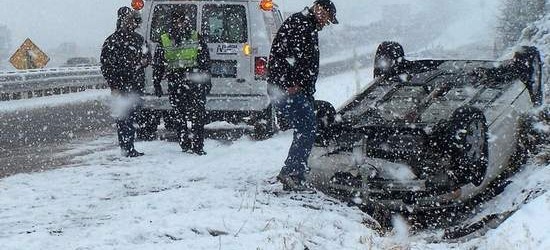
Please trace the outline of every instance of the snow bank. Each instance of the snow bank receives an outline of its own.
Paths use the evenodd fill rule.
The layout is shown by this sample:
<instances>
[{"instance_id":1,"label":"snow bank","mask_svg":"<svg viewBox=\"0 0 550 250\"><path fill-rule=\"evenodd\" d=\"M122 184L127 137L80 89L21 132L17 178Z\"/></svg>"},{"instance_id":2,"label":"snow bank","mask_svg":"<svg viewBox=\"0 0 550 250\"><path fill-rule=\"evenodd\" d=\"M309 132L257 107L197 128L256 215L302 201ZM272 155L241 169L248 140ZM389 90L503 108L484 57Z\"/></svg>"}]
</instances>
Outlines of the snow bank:
<instances>
[{"instance_id":1,"label":"snow bank","mask_svg":"<svg viewBox=\"0 0 550 250\"><path fill-rule=\"evenodd\" d=\"M546 193L527 204L520 210L515 213L495 230L489 232L486 237L486 245L484 249L550 249L550 241L548 227L550 224L550 194Z\"/></svg>"}]
</instances>

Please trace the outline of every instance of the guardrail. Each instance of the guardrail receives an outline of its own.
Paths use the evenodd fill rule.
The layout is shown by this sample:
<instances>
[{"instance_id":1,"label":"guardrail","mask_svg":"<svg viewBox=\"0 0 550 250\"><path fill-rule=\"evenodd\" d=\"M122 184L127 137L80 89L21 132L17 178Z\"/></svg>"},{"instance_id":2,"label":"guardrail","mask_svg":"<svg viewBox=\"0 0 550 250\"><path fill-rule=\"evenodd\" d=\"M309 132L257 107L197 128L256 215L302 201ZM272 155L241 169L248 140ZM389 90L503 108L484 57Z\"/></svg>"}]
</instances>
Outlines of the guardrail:
<instances>
[{"instance_id":1,"label":"guardrail","mask_svg":"<svg viewBox=\"0 0 550 250\"><path fill-rule=\"evenodd\" d=\"M32 70L0 71L0 101L4 101L24 99L28 99L45 96L65 94L79 92L89 89L106 89L107 85L103 77L99 66L91 66L89 67L76 67L54 68ZM328 77L348 70L356 66L361 68L366 67L372 64L372 59L368 56L362 55L355 61L350 59L322 64L320 77Z\"/></svg>"},{"instance_id":2,"label":"guardrail","mask_svg":"<svg viewBox=\"0 0 550 250\"><path fill-rule=\"evenodd\" d=\"M0 71L0 101L4 101L24 99L28 99L36 97L64 94L79 92L89 89L103 89L107 88L105 81L101 73L100 68L96 67L76 67L58 68L40 69L36 70Z\"/></svg>"}]
</instances>

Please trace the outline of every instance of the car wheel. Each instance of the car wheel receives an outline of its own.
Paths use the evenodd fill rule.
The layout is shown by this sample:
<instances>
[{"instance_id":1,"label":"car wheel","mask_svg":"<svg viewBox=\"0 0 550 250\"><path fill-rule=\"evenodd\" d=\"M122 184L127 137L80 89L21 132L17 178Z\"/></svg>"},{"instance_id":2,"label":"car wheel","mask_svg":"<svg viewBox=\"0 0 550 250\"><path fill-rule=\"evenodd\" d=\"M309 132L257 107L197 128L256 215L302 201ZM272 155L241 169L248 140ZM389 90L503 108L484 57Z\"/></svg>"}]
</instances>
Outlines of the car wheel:
<instances>
[{"instance_id":1,"label":"car wheel","mask_svg":"<svg viewBox=\"0 0 550 250\"><path fill-rule=\"evenodd\" d=\"M488 129L486 119L480 110L470 107L464 107L455 111L451 119L449 141L452 167L451 165L450 177L454 180L456 184L463 184L472 183L477 186L481 185L484 179L488 163Z\"/></svg>"},{"instance_id":2,"label":"car wheel","mask_svg":"<svg viewBox=\"0 0 550 250\"><path fill-rule=\"evenodd\" d=\"M315 105L316 122L317 126L316 131L316 145L321 146L327 146L333 137L332 126L334 124L336 115L336 111L332 104L328 103L330 102L316 100L314 105Z\"/></svg>"},{"instance_id":3,"label":"car wheel","mask_svg":"<svg viewBox=\"0 0 550 250\"><path fill-rule=\"evenodd\" d=\"M379 45L376 52L374 66L374 78L394 76L397 72L396 67L404 58L404 49L399 43L390 41L385 41Z\"/></svg>"},{"instance_id":4,"label":"car wheel","mask_svg":"<svg viewBox=\"0 0 550 250\"><path fill-rule=\"evenodd\" d=\"M150 141L157 139L157 133L158 127L161 118L160 113L153 110L147 109L142 109L139 115L137 120L138 126L136 133L137 139L141 140Z\"/></svg>"},{"instance_id":5,"label":"car wheel","mask_svg":"<svg viewBox=\"0 0 550 250\"><path fill-rule=\"evenodd\" d=\"M265 110L263 111L261 117L255 121L254 126L254 131L252 137L257 140L264 140L272 137L276 131L275 114L271 105Z\"/></svg>"},{"instance_id":6,"label":"car wheel","mask_svg":"<svg viewBox=\"0 0 550 250\"><path fill-rule=\"evenodd\" d=\"M526 84L530 94L534 106L539 106L543 104L544 98L544 93L542 81L542 66L540 52L534 47L523 46L520 51L516 52L514 59L518 66L521 71L522 81Z\"/></svg>"}]
</instances>

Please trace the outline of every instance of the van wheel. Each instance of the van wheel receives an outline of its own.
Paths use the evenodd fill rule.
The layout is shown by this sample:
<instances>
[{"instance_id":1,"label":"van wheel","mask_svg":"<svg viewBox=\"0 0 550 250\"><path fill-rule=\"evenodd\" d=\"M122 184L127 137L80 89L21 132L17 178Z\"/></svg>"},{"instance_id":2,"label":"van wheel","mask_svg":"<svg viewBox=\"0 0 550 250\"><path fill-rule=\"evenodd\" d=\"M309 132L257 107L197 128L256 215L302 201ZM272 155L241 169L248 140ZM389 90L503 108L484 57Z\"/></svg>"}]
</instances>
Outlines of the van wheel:
<instances>
[{"instance_id":1,"label":"van wheel","mask_svg":"<svg viewBox=\"0 0 550 250\"><path fill-rule=\"evenodd\" d=\"M157 134L158 126L160 123L161 116L160 112L154 110L148 109L142 109L139 114L137 120L138 127L136 131L136 136L138 140L151 141L157 139Z\"/></svg>"},{"instance_id":2,"label":"van wheel","mask_svg":"<svg viewBox=\"0 0 550 250\"><path fill-rule=\"evenodd\" d=\"M335 122L336 112L335 108L329 102L316 100L314 105L315 105L316 122L317 126L316 133L316 145L321 146L328 146L329 142L333 137L333 132L332 127Z\"/></svg>"},{"instance_id":3,"label":"van wheel","mask_svg":"<svg viewBox=\"0 0 550 250\"><path fill-rule=\"evenodd\" d=\"M543 104L544 98L544 91L542 81L542 66L540 53L536 47L523 46L520 51L516 52L514 56L514 60L517 66L522 72L520 72L522 81L525 83L529 91L533 104L538 107Z\"/></svg>"},{"instance_id":4,"label":"van wheel","mask_svg":"<svg viewBox=\"0 0 550 250\"><path fill-rule=\"evenodd\" d=\"M488 129L486 119L480 110L470 107L462 107L455 111L451 119L449 141L452 167L450 173L450 177L454 180L456 184L463 184L472 183L477 186L481 185L485 176L488 164Z\"/></svg>"},{"instance_id":5,"label":"van wheel","mask_svg":"<svg viewBox=\"0 0 550 250\"><path fill-rule=\"evenodd\" d=\"M171 110L162 112L162 116L164 121L165 129L171 131L176 131L178 127L178 124L176 118L176 114L174 110L173 109Z\"/></svg>"},{"instance_id":6,"label":"van wheel","mask_svg":"<svg viewBox=\"0 0 550 250\"><path fill-rule=\"evenodd\" d=\"M275 118L275 113L271 105L267 109L262 112L262 116L257 119L254 124L254 131L252 135L253 138L257 140L263 140L271 138L274 134L276 129Z\"/></svg>"},{"instance_id":7,"label":"van wheel","mask_svg":"<svg viewBox=\"0 0 550 250\"><path fill-rule=\"evenodd\" d=\"M400 63L404 60L404 51L403 47L399 43L390 41L385 41L380 44L377 49L375 57L374 66L374 78L385 77L391 77L397 75L397 68Z\"/></svg>"}]
</instances>

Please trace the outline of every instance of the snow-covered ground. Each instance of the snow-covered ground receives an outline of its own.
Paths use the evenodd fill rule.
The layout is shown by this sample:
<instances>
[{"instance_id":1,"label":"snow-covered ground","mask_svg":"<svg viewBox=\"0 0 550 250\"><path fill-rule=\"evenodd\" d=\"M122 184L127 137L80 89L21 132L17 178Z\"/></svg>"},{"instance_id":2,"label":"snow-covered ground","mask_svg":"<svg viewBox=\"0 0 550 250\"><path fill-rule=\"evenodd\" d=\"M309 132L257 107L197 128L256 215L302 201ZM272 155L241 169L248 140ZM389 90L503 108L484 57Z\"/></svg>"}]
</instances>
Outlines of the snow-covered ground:
<instances>
[{"instance_id":1,"label":"snow-covered ground","mask_svg":"<svg viewBox=\"0 0 550 250\"><path fill-rule=\"evenodd\" d=\"M298 249L304 246L321 246L325 249L356 246L361 237L370 238L374 233L360 223L367 217L355 208L350 208L322 195L285 195L278 197L271 191L280 189L279 185L268 183L277 172L291 138L288 133L263 142L255 142L245 138L230 144L208 140L206 149L210 154L202 158L181 153L177 144L164 142L138 143L137 147L148 155L139 159L121 159L113 137L102 138L94 142L76 145L72 154L91 153L75 159L79 162L64 169L29 175L23 174L1 180L2 197L0 207L2 222L0 226L0 246L5 249L219 249L286 249Z\"/></svg>"},{"instance_id":2,"label":"snow-covered ground","mask_svg":"<svg viewBox=\"0 0 550 250\"><path fill-rule=\"evenodd\" d=\"M32 174L22 174L4 179L0 183L2 198L0 202L0 249L305 249L392 249L449 249L548 249L550 245L547 228L550 216L550 196L546 192L526 205L522 203L527 194L524 190L538 190L539 194L548 190L550 183L550 165L531 164L512 179L512 183L501 196L487 204L487 210L495 211L506 206L521 209L496 229L465 243L428 243L438 239L439 235L408 235L406 228L383 236L367 227L370 217L357 209L321 194L280 194L281 186L273 180L284 159L291 141L291 133L282 133L267 141L253 141L246 137L233 142L208 140L206 144L207 156L199 157L181 153L177 144L161 141L137 143L137 147L148 155L137 159L121 158L113 136L73 144L74 149L63 153L75 156L74 163L62 169Z\"/></svg>"},{"instance_id":3,"label":"snow-covered ground","mask_svg":"<svg viewBox=\"0 0 550 250\"><path fill-rule=\"evenodd\" d=\"M163 141L137 143L137 148L147 155L137 159L121 158L114 134L89 142L75 142L60 157L72 156L73 162L62 169L38 173L17 175L0 180L0 249L305 249L461 249L549 249L550 245L547 228L550 211L550 197L547 192L550 184L550 166L547 161L532 162L514 177L504 193L481 208L480 215L519 210L498 227L468 241L459 243L441 241L442 232L422 232L412 235L405 224L397 223L394 232L383 234L370 228L371 218L356 208L321 194L290 194L281 192L281 186L274 179L283 162L292 138L291 133L283 133L265 141L253 141L246 136L236 141L206 140L207 156L201 157L181 153L177 144ZM372 77L371 68L322 79L318 84L317 98L329 101L338 107L357 91L357 85L364 87ZM103 98L106 94L100 91L98 97ZM67 102L76 100L70 97Z\"/></svg>"}]
</instances>

